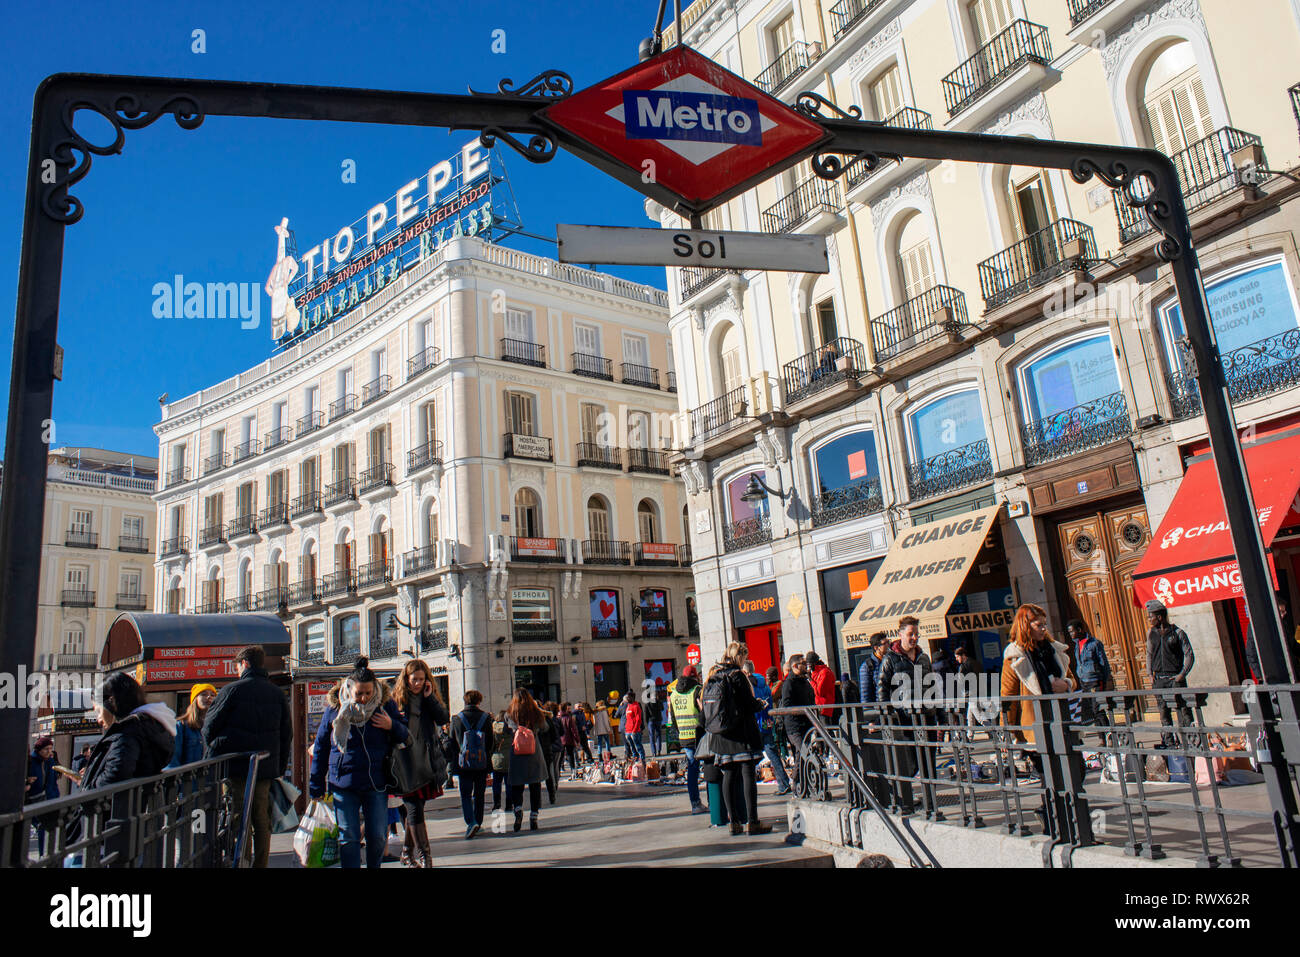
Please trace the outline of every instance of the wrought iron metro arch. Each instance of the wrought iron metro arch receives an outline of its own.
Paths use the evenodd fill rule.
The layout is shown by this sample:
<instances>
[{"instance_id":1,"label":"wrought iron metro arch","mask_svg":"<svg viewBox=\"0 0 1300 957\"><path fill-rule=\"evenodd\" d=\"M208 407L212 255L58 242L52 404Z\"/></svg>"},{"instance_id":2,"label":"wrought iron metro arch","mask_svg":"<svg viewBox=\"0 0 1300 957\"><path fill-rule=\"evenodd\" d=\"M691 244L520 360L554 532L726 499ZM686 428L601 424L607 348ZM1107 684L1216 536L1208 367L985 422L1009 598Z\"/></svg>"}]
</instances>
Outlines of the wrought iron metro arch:
<instances>
[{"instance_id":1,"label":"wrought iron metro arch","mask_svg":"<svg viewBox=\"0 0 1300 957\"><path fill-rule=\"evenodd\" d=\"M639 192L693 219L728 197L693 207L656 183L644 182L641 174L547 123L537 112L574 92L571 78L550 70L517 87L505 79L494 93L458 95L292 85L60 73L42 83L35 96L15 326L13 364L0 513L0 576L5 592L0 644L0 672L13 675L33 665L45 491L46 447L43 427L51 415L64 231L86 212L72 190L89 172L93 158L122 152L126 131L140 129L169 114L183 129L196 130L207 116L239 116L438 127L479 131L485 146L501 140L532 162L548 162L561 146ZM812 153L817 174L834 179L854 160L872 166L887 158L911 157L1065 169L1081 184L1094 175L1125 193L1162 236L1157 253L1173 270L1251 618L1263 666L1269 681L1286 681L1285 653L1261 539L1177 176L1170 159L1155 151L978 134L900 129L861 120L860 110L841 111L814 93L799 96L799 109L822 124L828 135L811 149L768 171L772 176ZM0 708L0 786L0 813L21 808L23 787L17 764L26 750L27 708ZM117 136L108 146L94 145L75 129L78 112L94 112L112 124Z\"/></svg>"}]
</instances>

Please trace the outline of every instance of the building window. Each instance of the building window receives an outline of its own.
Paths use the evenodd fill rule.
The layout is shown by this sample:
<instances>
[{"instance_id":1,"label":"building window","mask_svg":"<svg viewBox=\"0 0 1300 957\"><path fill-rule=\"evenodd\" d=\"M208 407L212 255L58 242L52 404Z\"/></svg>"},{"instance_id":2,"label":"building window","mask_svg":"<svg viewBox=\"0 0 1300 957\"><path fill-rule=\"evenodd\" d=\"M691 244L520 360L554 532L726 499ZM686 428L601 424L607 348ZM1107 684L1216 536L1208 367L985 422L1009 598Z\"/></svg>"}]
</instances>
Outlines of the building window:
<instances>
[{"instance_id":1,"label":"building window","mask_svg":"<svg viewBox=\"0 0 1300 957\"><path fill-rule=\"evenodd\" d=\"M698 638L700 633L699 628L698 608L696 595L694 591L688 591L685 596L687 620L688 636L694 638Z\"/></svg>"},{"instance_id":2,"label":"building window","mask_svg":"<svg viewBox=\"0 0 1300 957\"><path fill-rule=\"evenodd\" d=\"M361 635L360 616L354 613L342 616L336 620L335 640L336 638L335 655L336 662L343 658L359 655L361 651Z\"/></svg>"},{"instance_id":3,"label":"building window","mask_svg":"<svg viewBox=\"0 0 1300 957\"><path fill-rule=\"evenodd\" d=\"M590 591L590 609L591 633L593 638L618 638L623 637L618 591L611 589L599 589Z\"/></svg>"},{"instance_id":4,"label":"building window","mask_svg":"<svg viewBox=\"0 0 1300 957\"><path fill-rule=\"evenodd\" d=\"M839 337L838 327L833 299L827 298L816 304L815 309L816 326L819 345L824 345L833 341Z\"/></svg>"},{"instance_id":5,"label":"building window","mask_svg":"<svg viewBox=\"0 0 1300 957\"><path fill-rule=\"evenodd\" d=\"M1014 18L1010 0L972 0L966 7L968 21L975 48L982 47L1000 33L1009 27Z\"/></svg>"},{"instance_id":6,"label":"building window","mask_svg":"<svg viewBox=\"0 0 1300 957\"><path fill-rule=\"evenodd\" d=\"M1027 421L1041 421L1059 413L1119 392L1120 388L1113 349L1109 336L1103 333L1080 338L1057 348L1027 363L1021 371L1022 398Z\"/></svg>"},{"instance_id":7,"label":"building window","mask_svg":"<svg viewBox=\"0 0 1300 957\"><path fill-rule=\"evenodd\" d=\"M445 636L447 632L447 619L448 599L445 595L426 598L423 605L424 617L424 629L431 635L440 635Z\"/></svg>"},{"instance_id":8,"label":"building window","mask_svg":"<svg viewBox=\"0 0 1300 957\"><path fill-rule=\"evenodd\" d=\"M1209 135L1213 130L1213 122L1202 79L1197 69L1192 45L1182 40L1167 46L1154 58L1148 70L1143 89L1142 109L1146 135L1150 144L1168 155L1174 155Z\"/></svg>"},{"instance_id":9,"label":"building window","mask_svg":"<svg viewBox=\"0 0 1300 957\"><path fill-rule=\"evenodd\" d=\"M532 639L555 638L555 625L552 614L551 595L548 589L516 588L511 591L511 611L512 633L515 638Z\"/></svg>"},{"instance_id":10,"label":"building window","mask_svg":"<svg viewBox=\"0 0 1300 957\"><path fill-rule=\"evenodd\" d=\"M609 443L601 441L601 422L605 411L602 406L584 402L581 406L581 440L583 444L607 446Z\"/></svg>"},{"instance_id":11,"label":"building window","mask_svg":"<svg viewBox=\"0 0 1300 957\"><path fill-rule=\"evenodd\" d=\"M1017 167L1011 170L1008 181L1011 222L1016 239L1024 239L1049 227L1056 217L1054 203L1046 176L1042 171ZM1045 261L1048 254L1045 250L1042 255Z\"/></svg>"},{"instance_id":12,"label":"building window","mask_svg":"<svg viewBox=\"0 0 1300 957\"><path fill-rule=\"evenodd\" d=\"M120 572L119 585L119 591L123 597L139 597L141 593L141 588L142 576L140 570L124 570Z\"/></svg>"},{"instance_id":13,"label":"building window","mask_svg":"<svg viewBox=\"0 0 1300 957\"><path fill-rule=\"evenodd\" d=\"M388 425L383 425L371 430L368 434L368 445L369 463L371 468L380 467L389 463L391 459L390 446L390 429Z\"/></svg>"},{"instance_id":14,"label":"building window","mask_svg":"<svg viewBox=\"0 0 1300 957\"><path fill-rule=\"evenodd\" d=\"M532 394L518 392L506 392L506 428L508 432L519 435L536 436L535 398Z\"/></svg>"},{"instance_id":15,"label":"building window","mask_svg":"<svg viewBox=\"0 0 1300 957\"><path fill-rule=\"evenodd\" d=\"M875 120L882 121L888 119L903 108L903 104L901 75L898 64L894 63L878 75L869 85L869 97L875 112Z\"/></svg>"},{"instance_id":16,"label":"building window","mask_svg":"<svg viewBox=\"0 0 1300 957\"><path fill-rule=\"evenodd\" d=\"M303 623L299 628L299 634L301 651L305 659L323 660L325 653L325 623L321 621Z\"/></svg>"},{"instance_id":17,"label":"building window","mask_svg":"<svg viewBox=\"0 0 1300 957\"><path fill-rule=\"evenodd\" d=\"M907 419L913 462L923 462L942 453L986 439L979 390L972 388L938 397L909 413Z\"/></svg>"},{"instance_id":18,"label":"building window","mask_svg":"<svg viewBox=\"0 0 1300 957\"><path fill-rule=\"evenodd\" d=\"M536 494L531 489L523 488L516 493L514 505L514 513L515 535L521 538L533 538L542 536L542 517Z\"/></svg>"},{"instance_id":19,"label":"building window","mask_svg":"<svg viewBox=\"0 0 1300 957\"><path fill-rule=\"evenodd\" d=\"M603 498L599 496L592 496L587 502L587 518L589 538L593 541L608 542L610 538L610 530L609 507Z\"/></svg>"},{"instance_id":20,"label":"building window","mask_svg":"<svg viewBox=\"0 0 1300 957\"><path fill-rule=\"evenodd\" d=\"M71 510L70 532L79 535L87 535L91 533L93 520L93 512L89 510L77 509Z\"/></svg>"},{"instance_id":21,"label":"building window","mask_svg":"<svg viewBox=\"0 0 1300 957\"><path fill-rule=\"evenodd\" d=\"M719 396L729 393L743 384L743 375L741 357L741 334L738 326L732 324L726 330L721 340L718 355Z\"/></svg>"},{"instance_id":22,"label":"building window","mask_svg":"<svg viewBox=\"0 0 1300 957\"><path fill-rule=\"evenodd\" d=\"M860 430L836 438L816 448L812 453L815 484L822 496L833 491L878 481L878 464L873 430Z\"/></svg>"},{"instance_id":23,"label":"building window","mask_svg":"<svg viewBox=\"0 0 1300 957\"><path fill-rule=\"evenodd\" d=\"M252 516L255 511L255 485L252 481L242 484L237 490L237 517L244 518Z\"/></svg>"},{"instance_id":24,"label":"building window","mask_svg":"<svg viewBox=\"0 0 1300 957\"><path fill-rule=\"evenodd\" d=\"M506 338L526 342L535 342L533 316L531 312L517 309L508 309L506 316Z\"/></svg>"},{"instance_id":25,"label":"building window","mask_svg":"<svg viewBox=\"0 0 1300 957\"><path fill-rule=\"evenodd\" d=\"M273 506L286 504L288 500L289 480L289 473L287 468L270 473L267 477L267 500L268 506Z\"/></svg>"},{"instance_id":26,"label":"building window","mask_svg":"<svg viewBox=\"0 0 1300 957\"><path fill-rule=\"evenodd\" d=\"M756 502L745 502L741 497L746 489L751 475L758 477L766 482L766 471L754 471L744 473L730 480L726 486L726 499L729 518L732 524L765 517L769 514L769 506L766 498Z\"/></svg>"},{"instance_id":27,"label":"building window","mask_svg":"<svg viewBox=\"0 0 1300 957\"><path fill-rule=\"evenodd\" d=\"M640 592L640 611L642 636L646 638L657 638L669 636L670 623L668 619L668 600L666 591L659 589L645 589Z\"/></svg>"},{"instance_id":28,"label":"building window","mask_svg":"<svg viewBox=\"0 0 1300 957\"><path fill-rule=\"evenodd\" d=\"M300 488L302 495L306 496L320 492L319 458L314 456L303 461L300 465Z\"/></svg>"},{"instance_id":29,"label":"building window","mask_svg":"<svg viewBox=\"0 0 1300 957\"><path fill-rule=\"evenodd\" d=\"M144 522L143 517L139 516L124 516L122 520L122 536L129 538L143 538Z\"/></svg>"},{"instance_id":30,"label":"building window","mask_svg":"<svg viewBox=\"0 0 1300 957\"><path fill-rule=\"evenodd\" d=\"M649 500L642 500L638 505L637 512L639 541L643 543L655 543L660 541L658 511L654 503Z\"/></svg>"},{"instance_id":31,"label":"building window","mask_svg":"<svg viewBox=\"0 0 1300 957\"><path fill-rule=\"evenodd\" d=\"M74 623L67 626L64 632L61 650L61 654L70 655L80 655L85 654L85 631L84 626L78 623Z\"/></svg>"},{"instance_id":32,"label":"building window","mask_svg":"<svg viewBox=\"0 0 1300 957\"><path fill-rule=\"evenodd\" d=\"M791 12L771 26L768 31L774 59L792 47L795 41L795 30L793 13Z\"/></svg>"},{"instance_id":33,"label":"building window","mask_svg":"<svg viewBox=\"0 0 1300 957\"><path fill-rule=\"evenodd\" d=\"M650 417L646 412L628 412L628 429L627 444L629 449L653 449Z\"/></svg>"},{"instance_id":34,"label":"building window","mask_svg":"<svg viewBox=\"0 0 1300 957\"><path fill-rule=\"evenodd\" d=\"M89 567L80 565L72 565L67 567L66 572L66 589L73 591L84 591L88 589L89 573Z\"/></svg>"}]
</instances>

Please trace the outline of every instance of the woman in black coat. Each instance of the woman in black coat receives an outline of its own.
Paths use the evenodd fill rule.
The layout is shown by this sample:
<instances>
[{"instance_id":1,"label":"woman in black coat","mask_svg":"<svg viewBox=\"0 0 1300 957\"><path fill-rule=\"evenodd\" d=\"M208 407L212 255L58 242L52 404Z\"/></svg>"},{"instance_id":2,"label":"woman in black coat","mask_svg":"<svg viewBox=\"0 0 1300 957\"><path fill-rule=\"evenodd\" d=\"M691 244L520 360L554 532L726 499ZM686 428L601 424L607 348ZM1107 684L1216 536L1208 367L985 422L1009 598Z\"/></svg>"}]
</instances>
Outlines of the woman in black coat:
<instances>
[{"instance_id":1,"label":"woman in black coat","mask_svg":"<svg viewBox=\"0 0 1300 957\"><path fill-rule=\"evenodd\" d=\"M439 728L449 721L448 709L439 696L427 664L418 658L407 662L394 684L393 699L409 729L408 747L426 750L433 773L432 779L413 791L402 795L406 819L404 847L401 860L405 866L432 867L432 861L425 814L426 801L440 796L447 776L447 760L439 743ZM418 842L418 856L414 849Z\"/></svg>"},{"instance_id":2,"label":"woman in black coat","mask_svg":"<svg viewBox=\"0 0 1300 957\"><path fill-rule=\"evenodd\" d=\"M748 658L748 647L742 642L731 642L720 664L720 668L704 691L704 700L710 700L710 686L714 682L727 683L737 719L732 726L720 732L710 732L710 744L715 764L722 770L722 787L732 835L742 834L747 827L750 835L771 833L771 825L760 822L757 815L756 765L763 757L762 743L756 716L763 707L742 667ZM739 786L743 794L744 808L739 807L735 789ZM737 823L743 817L748 825Z\"/></svg>"}]
</instances>

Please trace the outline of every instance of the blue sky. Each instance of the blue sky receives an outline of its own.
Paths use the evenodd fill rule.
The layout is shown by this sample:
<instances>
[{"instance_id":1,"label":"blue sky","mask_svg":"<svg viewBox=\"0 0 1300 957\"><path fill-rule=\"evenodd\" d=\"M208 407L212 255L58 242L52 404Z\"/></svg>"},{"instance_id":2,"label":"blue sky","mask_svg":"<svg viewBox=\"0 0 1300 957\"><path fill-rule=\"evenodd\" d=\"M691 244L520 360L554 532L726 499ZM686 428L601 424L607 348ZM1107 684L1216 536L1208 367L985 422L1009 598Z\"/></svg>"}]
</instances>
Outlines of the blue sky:
<instances>
[{"instance_id":1,"label":"blue sky","mask_svg":"<svg viewBox=\"0 0 1300 957\"><path fill-rule=\"evenodd\" d=\"M88 177L73 189L87 212L67 230L58 338L66 357L54 399L55 445L96 445L135 454L156 454L157 396L180 397L255 365L273 352L265 296L260 328L244 331L237 319L155 319L152 287L181 273L188 281L265 283L276 249L272 227L287 215L302 252L458 149L473 133L429 129L209 117L197 131L183 131L167 116L144 130L128 132L122 155L95 158ZM378 5L324 1L285 5L230 0L213 5L143 2L63 5L53 15L45 4L8 9L0 45L7 95L0 103L0 250L5 359L0 365L4 399L0 422L7 420L14 308L29 145L32 95L43 77L56 72L114 73L452 92L493 89L504 76L519 83L549 67L567 71L578 89L635 63L639 40L650 32L656 4L582 0L445 5L394 0ZM647 226L641 196L565 153L537 167L501 146L524 228L551 237L557 221ZM663 269L608 267L611 272L663 287ZM553 257L554 245L517 238L511 245ZM356 160L356 184L342 182L343 160ZM192 30L205 30L206 53L192 53ZM505 30L506 53L492 53L492 31Z\"/></svg>"}]
</instances>

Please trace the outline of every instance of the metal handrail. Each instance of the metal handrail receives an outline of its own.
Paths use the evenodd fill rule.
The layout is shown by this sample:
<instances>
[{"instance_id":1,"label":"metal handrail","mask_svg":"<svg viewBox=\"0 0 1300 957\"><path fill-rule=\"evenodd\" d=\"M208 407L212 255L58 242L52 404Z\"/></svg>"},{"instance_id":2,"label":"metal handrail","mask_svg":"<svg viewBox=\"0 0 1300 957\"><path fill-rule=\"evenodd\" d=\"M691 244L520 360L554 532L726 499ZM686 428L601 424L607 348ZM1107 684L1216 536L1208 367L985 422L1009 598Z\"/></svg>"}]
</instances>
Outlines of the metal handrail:
<instances>
[{"instance_id":1,"label":"metal handrail","mask_svg":"<svg viewBox=\"0 0 1300 957\"><path fill-rule=\"evenodd\" d=\"M408 463L407 468L408 474L431 465L442 465L442 441L435 440L408 451Z\"/></svg>"},{"instance_id":2,"label":"metal handrail","mask_svg":"<svg viewBox=\"0 0 1300 957\"><path fill-rule=\"evenodd\" d=\"M833 22L833 38L837 41L856 24L884 2L884 0L843 0L830 8L829 12Z\"/></svg>"},{"instance_id":3,"label":"metal handrail","mask_svg":"<svg viewBox=\"0 0 1300 957\"><path fill-rule=\"evenodd\" d=\"M233 451L232 460L232 464L236 464L249 458L256 456L260 453L260 443L255 439L249 439L249 440L236 446Z\"/></svg>"},{"instance_id":4,"label":"metal handrail","mask_svg":"<svg viewBox=\"0 0 1300 957\"><path fill-rule=\"evenodd\" d=\"M268 451L281 445L291 442L293 438L293 432L289 427L283 426L266 434L265 439L264 450Z\"/></svg>"},{"instance_id":5,"label":"metal handrail","mask_svg":"<svg viewBox=\"0 0 1300 957\"><path fill-rule=\"evenodd\" d=\"M1097 261L1097 253L1092 228L1086 224L1070 219L1059 219L978 264L981 292L988 310L994 309L1071 270L1080 270Z\"/></svg>"},{"instance_id":6,"label":"metal handrail","mask_svg":"<svg viewBox=\"0 0 1300 957\"><path fill-rule=\"evenodd\" d=\"M325 414L320 410L311 412L297 420L296 430L299 437L309 434L323 427L325 423Z\"/></svg>"},{"instance_id":7,"label":"metal handrail","mask_svg":"<svg viewBox=\"0 0 1300 957\"><path fill-rule=\"evenodd\" d=\"M577 352L571 353L572 373L581 376L609 381L613 381L612 368L612 360L605 357Z\"/></svg>"},{"instance_id":8,"label":"metal handrail","mask_svg":"<svg viewBox=\"0 0 1300 957\"><path fill-rule=\"evenodd\" d=\"M577 455L576 464L580 467L586 467L601 468L621 471L623 467L622 452L621 448L605 446L598 443L581 442L577 444Z\"/></svg>"},{"instance_id":9,"label":"metal handrail","mask_svg":"<svg viewBox=\"0 0 1300 957\"><path fill-rule=\"evenodd\" d=\"M330 421L334 421L357 410L357 396L354 394L347 394L330 403L329 410L329 415Z\"/></svg>"},{"instance_id":10,"label":"metal handrail","mask_svg":"<svg viewBox=\"0 0 1300 957\"><path fill-rule=\"evenodd\" d=\"M853 380L868 369L865 349L862 343L847 337L839 337L824 344L814 351L805 354L783 366L782 377L786 404L791 405L826 389L841 381Z\"/></svg>"},{"instance_id":11,"label":"metal handrail","mask_svg":"<svg viewBox=\"0 0 1300 957\"><path fill-rule=\"evenodd\" d=\"M785 50L780 53L754 80L755 85L769 94L773 94L806 70L820 54L819 45L796 40Z\"/></svg>"},{"instance_id":12,"label":"metal handrail","mask_svg":"<svg viewBox=\"0 0 1300 957\"><path fill-rule=\"evenodd\" d=\"M439 350L433 347L429 347L409 359L407 365L407 380L409 381L424 372L437 365L440 360Z\"/></svg>"},{"instance_id":13,"label":"metal handrail","mask_svg":"<svg viewBox=\"0 0 1300 957\"><path fill-rule=\"evenodd\" d=\"M880 362L893 358L914 347L944 335L955 335L969 325L964 295L960 290L944 285L937 285L871 320L871 330L876 359Z\"/></svg>"},{"instance_id":14,"label":"metal handrail","mask_svg":"<svg viewBox=\"0 0 1300 957\"><path fill-rule=\"evenodd\" d=\"M545 367L545 346L529 341L506 338L501 338L500 343L500 358L504 361L513 362L538 367Z\"/></svg>"},{"instance_id":15,"label":"metal handrail","mask_svg":"<svg viewBox=\"0 0 1300 957\"><path fill-rule=\"evenodd\" d=\"M621 378L622 384L629 384L655 389L660 389L659 376L659 369L634 363L625 362L620 364Z\"/></svg>"},{"instance_id":16,"label":"metal handrail","mask_svg":"<svg viewBox=\"0 0 1300 957\"><path fill-rule=\"evenodd\" d=\"M1071 28L1077 27L1109 4L1112 0L1067 0Z\"/></svg>"},{"instance_id":17,"label":"metal handrail","mask_svg":"<svg viewBox=\"0 0 1300 957\"><path fill-rule=\"evenodd\" d=\"M791 231L811 218L820 211L837 212L841 206L838 184L813 176L800 183L776 203L764 210L761 215L762 228L764 232L779 234Z\"/></svg>"},{"instance_id":18,"label":"metal handrail","mask_svg":"<svg viewBox=\"0 0 1300 957\"><path fill-rule=\"evenodd\" d=\"M932 115L928 112L912 107L903 107L883 120L883 125L889 127L920 130L932 130ZM880 158L862 157L852 162L845 171L845 181L850 189L869 179L872 175L891 164L877 162Z\"/></svg>"},{"instance_id":19,"label":"metal handrail","mask_svg":"<svg viewBox=\"0 0 1300 957\"><path fill-rule=\"evenodd\" d=\"M1047 27L1022 19L1016 19L1003 31L994 37L941 81L950 118L955 117L988 92L1013 71L1025 63L1036 62L1045 65L1052 60L1050 40Z\"/></svg>"},{"instance_id":20,"label":"metal handrail","mask_svg":"<svg viewBox=\"0 0 1300 957\"><path fill-rule=\"evenodd\" d=\"M747 391L746 386L740 386L691 411L692 436L694 442L702 441L731 428L738 422L738 418L745 415L748 408Z\"/></svg>"},{"instance_id":21,"label":"metal handrail","mask_svg":"<svg viewBox=\"0 0 1300 957\"><path fill-rule=\"evenodd\" d=\"M363 385L362 390L362 405L368 404L391 392L391 375L382 375Z\"/></svg>"}]
</instances>

